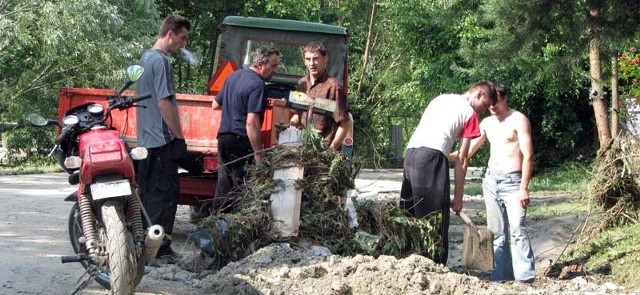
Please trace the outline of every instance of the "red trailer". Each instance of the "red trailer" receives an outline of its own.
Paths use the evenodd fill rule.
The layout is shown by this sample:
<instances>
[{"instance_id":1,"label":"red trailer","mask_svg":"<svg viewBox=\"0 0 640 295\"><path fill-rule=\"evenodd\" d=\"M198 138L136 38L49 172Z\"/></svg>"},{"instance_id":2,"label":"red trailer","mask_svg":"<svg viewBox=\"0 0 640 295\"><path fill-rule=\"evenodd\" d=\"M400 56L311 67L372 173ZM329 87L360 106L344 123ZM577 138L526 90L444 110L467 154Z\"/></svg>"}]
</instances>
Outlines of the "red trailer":
<instances>
[{"instance_id":1,"label":"red trailer","mask_svg":"<svg viewBox=\"0 0 640 295\"><path fill-rule=\"evenodd\" d=\"M323 42L330 53L330 61L327 69L329 73L343 83L346 93L347 73L347 31L344 27L288 20L231 16L226 18L219 27L214 60L215 71L209 82L208 89L209 95L177 94L179 114L189 153L193 156L202 158L203 171L181 174L179 205L201 206L213 198L217 179L217 135L221 112L212 108L212 102L229 74L239 68L248 66L250 53L262 44L273 43L281 53L280 65L276 74L267 84L269 101L262 126L262 140L265 148L277 144L277 124L289 125L290 111L286 106L290 91L296 90L297 80L307 73L302 58L302 47L309 42L316 41ZM88 102L102 103L106 108L108 96L115 95L115 90L78 88L60 88L59 120L69 108ZM112 114L113 126L124 136L127 143L133 148L136 144L136 122L135 107L125 111L114 110ZM349 135L345 140L342 150L350 158L353 140ZM132 91L123 95L135 95Z\"/></svg>"},{"instance_id":2,"label":"red trailer","mask_svg":"<svg viewBox=\"0 0 640 295\"><path fill-rule=\"evenodd\" d=\"M181 173L181 193L178 204L199 206L205 201L213 198L215 190L217 163L217 135L221 112L212 108L212 102L215 96L205 95L178 94L177 98L181 124L189 153L202 157L203 171L195 174ZM60 99L59 120L64 116L65 111L72 107L89 102L95 102L100 103L107 107L107 97L115 94L115 90L79 88L60 88ZM285 101L270 99L264 118L262 129L262 138L264 146L268 147L277 143L276 124L287 124L289 120L289 111L285 106ZM113 125L125 138L130 147L136 147L136 120L135 107L124 111L114 110L112 114ZM124 94L133 95L132 91Z\"/></svg>"}]
</instances>

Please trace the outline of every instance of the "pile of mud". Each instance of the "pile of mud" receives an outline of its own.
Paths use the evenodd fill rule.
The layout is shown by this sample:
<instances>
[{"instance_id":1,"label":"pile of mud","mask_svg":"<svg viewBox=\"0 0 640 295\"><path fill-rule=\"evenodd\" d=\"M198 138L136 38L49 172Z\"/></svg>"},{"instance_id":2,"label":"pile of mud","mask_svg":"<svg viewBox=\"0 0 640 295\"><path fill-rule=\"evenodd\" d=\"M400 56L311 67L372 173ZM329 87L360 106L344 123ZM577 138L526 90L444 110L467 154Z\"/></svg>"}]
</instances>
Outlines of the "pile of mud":
<instances>
[{"instance_id":1,"label":"pile of mud","mask_svg":"<svg viewBox=\"0 0 640 295\"><path fill-rule=\"evenodd\" d=\"M488 273L471 273L447 268L419 255L412 255L401 259L384 255L377 257L362 255L346 257L335 255L327 255L320 249L306 245L295 246L284 243L279 243L264 247L240 261L231 263L214 273L203 277L195 287L199 288L209 294L524 294L560 294L595 293L599 294L612 293L621 294L625 291L596 277L576 278L564 281L546 278L539 278L532 284L513 282L496 283L487 281Z\"/></svg>"}]
</instances>

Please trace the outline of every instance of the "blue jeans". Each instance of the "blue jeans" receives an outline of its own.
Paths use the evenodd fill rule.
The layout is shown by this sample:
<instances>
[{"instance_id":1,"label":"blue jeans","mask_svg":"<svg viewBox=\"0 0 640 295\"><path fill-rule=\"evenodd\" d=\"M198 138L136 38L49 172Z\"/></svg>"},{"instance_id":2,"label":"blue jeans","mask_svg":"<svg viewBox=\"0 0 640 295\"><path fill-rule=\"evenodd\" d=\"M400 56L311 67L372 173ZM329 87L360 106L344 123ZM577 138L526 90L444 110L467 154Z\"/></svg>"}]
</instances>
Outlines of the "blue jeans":
<instances>
[{"instance_id":1,"label":"blue jeans","mask_svg":"<svg viewBox=\"0 0 640 295\"><path fill-rule=\"evenodd\" d=\"M487 223L494 236L494 269L491 276L491 281L512 280L528 280L535 277L534 256L524 224L527 210L520 205L519 194L522 173L518 172L496 175L487 170L483 183L483 191L487 214Z\"/></svg>"}]
</instances>

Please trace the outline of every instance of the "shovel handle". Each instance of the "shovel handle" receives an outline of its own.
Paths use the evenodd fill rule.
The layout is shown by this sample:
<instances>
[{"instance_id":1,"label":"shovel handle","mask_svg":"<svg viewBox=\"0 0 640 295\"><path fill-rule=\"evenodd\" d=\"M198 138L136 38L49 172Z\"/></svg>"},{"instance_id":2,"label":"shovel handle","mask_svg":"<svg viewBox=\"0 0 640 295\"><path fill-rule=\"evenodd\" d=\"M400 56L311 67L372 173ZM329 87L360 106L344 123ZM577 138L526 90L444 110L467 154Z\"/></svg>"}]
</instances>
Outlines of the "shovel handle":
<instances>
[{"instance_id":1,"label":"shovel handle","mask_svg":"<svg viewBox=\"0 0 640 295\"><path fill-rule=\"evenodd\" d=\"M474 223L469 216L465 213L461 211L456 212L456 213L465 223L466 224L475 230L478 230L477 226Z\"/></svg>"}]
</instances>

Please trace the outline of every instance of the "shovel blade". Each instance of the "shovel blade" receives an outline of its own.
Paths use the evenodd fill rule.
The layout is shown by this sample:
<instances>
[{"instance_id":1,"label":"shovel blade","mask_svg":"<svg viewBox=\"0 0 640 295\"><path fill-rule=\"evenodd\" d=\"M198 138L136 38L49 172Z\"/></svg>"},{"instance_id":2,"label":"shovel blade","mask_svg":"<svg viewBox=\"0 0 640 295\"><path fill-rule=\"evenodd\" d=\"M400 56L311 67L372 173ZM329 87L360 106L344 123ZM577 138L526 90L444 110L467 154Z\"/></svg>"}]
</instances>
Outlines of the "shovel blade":
<instances>
[{"instance_id":1,"label":"shovel blade","mask_svg":"<svg viewBox=\"0 0 640 295\"><path fill-rule=\"evenodd\" d=\"M492 270L494 266L493 239L493 235L491 231L485 227L478 226L476 230L470 226L466 225L464 227L463 238L462 265L463 265L469 268L480 270Z\"/></svg>"}]
</instances>

